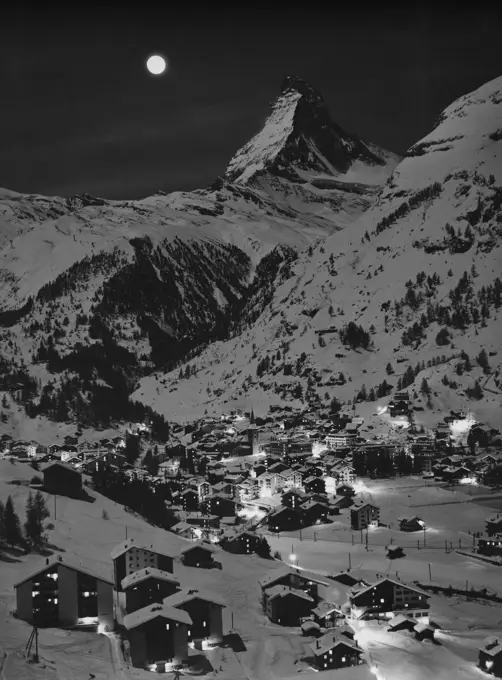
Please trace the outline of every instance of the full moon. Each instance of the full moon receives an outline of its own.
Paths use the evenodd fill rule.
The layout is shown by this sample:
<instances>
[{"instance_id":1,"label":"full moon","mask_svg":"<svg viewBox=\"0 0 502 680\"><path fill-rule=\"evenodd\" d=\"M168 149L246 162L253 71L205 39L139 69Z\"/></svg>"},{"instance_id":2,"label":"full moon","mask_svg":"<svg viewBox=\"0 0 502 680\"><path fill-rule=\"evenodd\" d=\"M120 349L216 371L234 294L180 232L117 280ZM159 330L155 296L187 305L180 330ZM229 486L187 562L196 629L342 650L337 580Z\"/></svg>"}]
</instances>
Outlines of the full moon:
<instances>
[{"instance_id":1,"label":"full moon","mask_svg":"<svg viewBox=\"0 0 502 680\"><path fill-rule=\"evenodd\" d=\"M160 75L165 71L166 67L166 61L162 56L158 55L153 55L147 60L146 65L149 72L154 75Z\"/></svg>"}]
</instances>

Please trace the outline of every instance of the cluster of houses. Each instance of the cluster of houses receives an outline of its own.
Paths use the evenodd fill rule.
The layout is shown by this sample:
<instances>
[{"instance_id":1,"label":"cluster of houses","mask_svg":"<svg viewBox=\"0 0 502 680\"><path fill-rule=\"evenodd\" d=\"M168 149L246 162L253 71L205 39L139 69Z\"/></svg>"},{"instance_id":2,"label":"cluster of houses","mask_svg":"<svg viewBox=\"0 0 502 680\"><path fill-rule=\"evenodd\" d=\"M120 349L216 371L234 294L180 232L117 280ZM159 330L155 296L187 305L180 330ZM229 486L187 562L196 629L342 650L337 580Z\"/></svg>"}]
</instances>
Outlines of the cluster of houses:
<instances>
[{"instance_id":1,"label":"cluster of houses","mask_svg":"<svg viewBox=\"0 0 502 680\"><path fill-rule=\"evenodd\" d=\"M190 544L176 554L162 546L144 544L131 539L116 546L111 553L111 564L97 570L64 556L50 561L15 585L17 617L39 627L92 628L101 632L118 630L128 642L128 651L132 665L162 671L188 663L189 647L201 648L220 644L223 639L223 622L222 611L226 604L218 595L194 588L183 588L174 572L175 561L194 567L206 566L214 560L215 547L203 542Z\"/></svg>"}]
</instances>

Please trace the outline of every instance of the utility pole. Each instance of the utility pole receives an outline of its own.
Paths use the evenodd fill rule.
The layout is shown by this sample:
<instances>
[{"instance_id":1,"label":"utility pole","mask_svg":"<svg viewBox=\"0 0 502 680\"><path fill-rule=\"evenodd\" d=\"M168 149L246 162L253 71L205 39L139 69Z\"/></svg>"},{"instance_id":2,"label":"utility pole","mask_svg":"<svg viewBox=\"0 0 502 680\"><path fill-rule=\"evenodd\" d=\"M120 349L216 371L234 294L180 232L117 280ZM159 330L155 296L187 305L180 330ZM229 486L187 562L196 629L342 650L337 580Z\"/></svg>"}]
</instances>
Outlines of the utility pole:
<instances>
[{"instance_id":1,"label":"utility pole","mask_svg":"<svg viewBox=\"0 0 502 680\"><path fill-rule=\"evenodd\" d=\"M56 500L57 496L55 493L54 498L54 518L56 521L57 517L57 511Z\"/></svg>"},{"instance_id":2,"label":"utility pole","mask_svg":"<svg viewBox=\"0 0 502 680\"><path fill-rule=\"evenodd\" d=\"M425 525L423 530L424 534L424 549L426 546L426 529Z\"/></svg>"},{"instance_id":3,"label":"utility pole","mask_svg":"<svg viewBox=\"0 0 502 680\"><path fill-rule=\"evenodd\" d=\"M351 555L350 551L348 555L349 559L349 572L351 569Z\"/></svg>"},{"instance_id":4,"label":"utility pole","mask_svg":"<svg viewBox=\"0 0 502 680\"><path fill-rule=\"evenodd\" d=\"M431 568L431 563L428 563L429 575L429 580L432 581Z\"/></svg>"}]
</instances>

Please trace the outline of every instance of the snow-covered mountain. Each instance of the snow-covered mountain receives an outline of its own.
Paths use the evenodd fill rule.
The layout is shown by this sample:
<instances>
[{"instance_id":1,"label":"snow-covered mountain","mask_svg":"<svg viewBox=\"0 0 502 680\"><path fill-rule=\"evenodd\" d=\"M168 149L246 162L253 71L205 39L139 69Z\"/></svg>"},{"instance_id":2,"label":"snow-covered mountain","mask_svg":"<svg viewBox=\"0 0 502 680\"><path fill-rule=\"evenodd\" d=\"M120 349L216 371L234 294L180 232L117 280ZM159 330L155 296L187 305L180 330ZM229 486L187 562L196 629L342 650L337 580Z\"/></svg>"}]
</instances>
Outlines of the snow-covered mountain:
<instances>
[{"instance_id":1,"label":"snow-covered mountain","mask_svg":"<svg viewBox=\"0 0 502 680\"><path fill-rule=\"evenodd\" d=\"M265 411L269 404L325 402L333 396L351 401L362 387L368 392L386 380L394 387L408 381L410 366L413 370L411 387L418 390L424 377L433 390L429 410L466 407L497 428L501 413L502 379L500 354L502 279L502 77L455 101L442 113L433 131L412 147L386 183L377 203L348 229L335 233L293 262L280 267L268 305L244 332L228 341L215 343L191 361L193 377L179 379L178 372L144 378L134 396L167 413L211 411L226 402L253 404L256 411ZM485 396L478 401L467 396L478 380ZM475 359L484 348L489 366L481 366ZM253 300L244 311L253 319ZM254 143L247 152L252 158ZM346 383L337 380L342 372Z\"/></svg>"},{"instance_id":2,"label":"snow-covered mountain","mask_svg":"<svg viewBox=\"0 0 502 680\"><path fill-rule=\"evenodd\" d=\"M399 161L400 157L374 145L365 143L333 122L321 94L302 79L295 76L287 76L284 81L280 95L272 106L272 110L262 129L232 157L226 170L225 179L237 185L251 187L281 202L285 201L297 210L332 216L336 223L345 225L374 202L379 190Z\"/></svg>"},{"instance_id":3,"label":"snow-covered mountain","mask_svg":"<svg viewBox=\"0 0 502 680\"><path fill-rule=\"evenodd\" d=\"M154 368L169 368L199 345L236 333L242 325L241 312L250 299L259 299L263 309L270 298L271 285L281 264L295 260L300 252L353 222L377 199L379 188L366 182L366 176L348 176L358 162L366 168L377 168L381 178L390 174L394 157L365 145L332 124L321 97L299 79L289 78L274 107L275 114L264 125L262 136L281 126L289 131L274 159L266 154L267 185L237 178L235 158L224 177L217 178L211 187L191 192L161 193L136 201L107 200L86 194L67 198L20 194L3 188L0 192L0 367L3 373L0 386L25 385L22 400L31 399L30 413L37 409L54 416L62 385L66 385L66 406L60 410L60 418L88 413L94 388L128 390L137 379ZM327 179L343 187L343 191L327 183ZM255 143L253 162L257 162L258 148ZM290 98L294 100L287 112L284 108ZM277 175L279 157L283 176Z\"/></svg>"}]
</instances>

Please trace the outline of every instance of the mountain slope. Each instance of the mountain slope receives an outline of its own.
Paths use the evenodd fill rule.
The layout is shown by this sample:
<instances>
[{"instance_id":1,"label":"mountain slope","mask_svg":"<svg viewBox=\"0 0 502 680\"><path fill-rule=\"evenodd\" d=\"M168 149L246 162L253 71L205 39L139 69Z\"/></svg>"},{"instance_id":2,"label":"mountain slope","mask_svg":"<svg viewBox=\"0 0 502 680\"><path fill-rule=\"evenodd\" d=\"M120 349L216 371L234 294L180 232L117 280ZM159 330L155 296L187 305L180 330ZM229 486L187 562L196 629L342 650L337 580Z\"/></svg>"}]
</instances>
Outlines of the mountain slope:
<instances>
[{"instance_id":1,"label":"mountain slope","mask_svg":"<svg viewBox=\"0 0 502 680\"><path fill-rule=\"evenodd\" d=\"M340 169L352 168L356 160L389 173L388 157L347 135L331 123L323 102L306 84L290 80L287 91L302 89L292 113L292 131L279 154L283 175L290 165L290 181L268 172L268 190L228 174L205 189L189 192L160 193L137 201L110 201L84 194L67 198L26 195L1 189L0 193L0 390L22 385L19 397L31 416L44 415L61 420L77 418L86 425L99 416L99 425L109 425L111 416L116 417L135 382L155 368L169 369L210 342L239 332L243 322L240 311L257 300L260 311L270 299L271 284L282 264L294 261L300 252L352 222L376 200L379 187L339 181L343 191L310 181L307 193L300 172L325 170L319 155L325 153L331 164L336 143ZM303 141L293 153L291 145L300 134ZM321 130L329 121L331 138ZM313 147L305 156L305 143Z\"/></svg>"},{"instance_id":2,"label":"mountain slope","mask_svg":"<svg viewBox=\"0 0 502 680\"><path fill-rule=\"evenodd\" d=\"M334 396L351 401L364 384L367 390L386 380L395 388L409 366L420 369L414 380L417 390L425 376L434 392L430 410L466 406L496 427L500 415L501 385L500 341L501 323L502 149L502 77L455 101L444 111L432 133L413 146L387 182L376 204L347 230L336 233L278 273L270 303L245 333L227 342L214 344L193 361L196 376L179 382L175 375L151 376L143 381L134 396L167 412L214 410L227 401L253 403L256 411L265 410L268 404L315 403ZM351 333L352 349L343 332L351 321L369 333L369 348L358 346L357 334ZM470 400L464 390L474 387L476 379L485 387L483 400ZM489 368L483 369L474 359L483 348L489 356ZM344 372L346 384L333 387L332 376ZM469 355L470 362L458 356L463 351ZM385 368L390 361L393 373L389 376Z\"/></svg>"}]
</instances>

